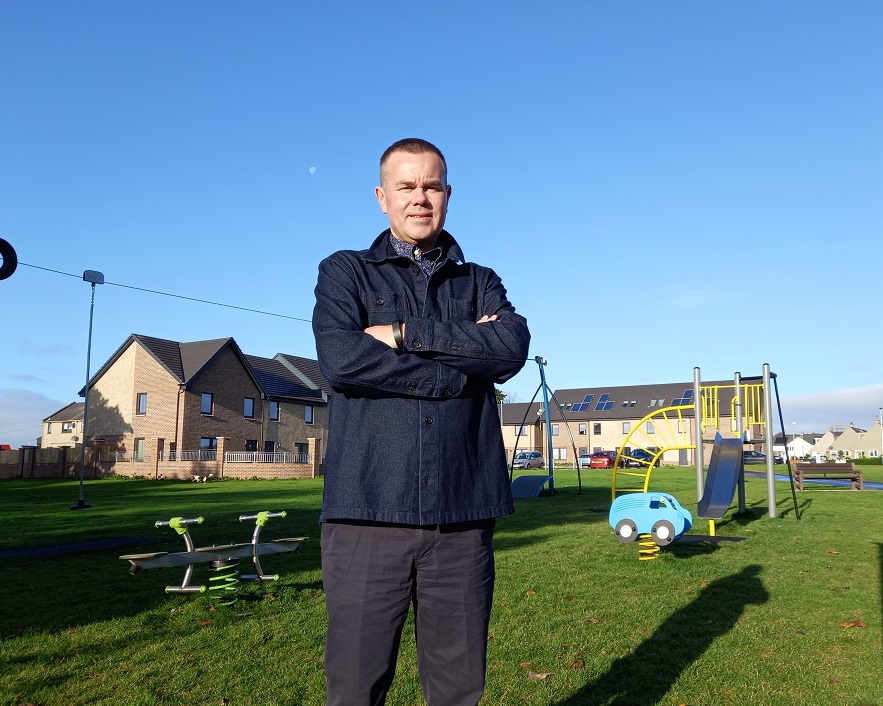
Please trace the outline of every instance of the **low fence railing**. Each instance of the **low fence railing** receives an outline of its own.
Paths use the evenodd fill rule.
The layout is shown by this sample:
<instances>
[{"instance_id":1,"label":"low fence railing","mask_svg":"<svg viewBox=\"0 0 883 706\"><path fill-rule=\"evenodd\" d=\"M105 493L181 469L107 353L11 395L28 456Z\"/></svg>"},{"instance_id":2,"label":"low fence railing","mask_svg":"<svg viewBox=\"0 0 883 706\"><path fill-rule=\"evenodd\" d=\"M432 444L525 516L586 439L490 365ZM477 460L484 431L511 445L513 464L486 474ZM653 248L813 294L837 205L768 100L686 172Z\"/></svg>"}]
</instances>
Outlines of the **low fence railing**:
<instances>
[{"instance_id":1,"label":"low fence railing","mask_svg":"<svg viewBox=\"0 0 883 706\"><path fill-rule=\"evenodd\" d=\"M276 464L308 464L312 462L309 453L278 452L226 452L223 459L225 463ZM201 450L161 451L158 456L158 461L218 461L217 449L199 449ZM118 463L141 462L150 460L149 455L121 452L104 452L99 459L103 463Z\"/></svg>"},{"instance_id":2,"label":"low fence railing","mask_svg":"<svg viewBox=\"0 0 883 706\"><path fill-rule=\"evenodd\" d=\"M140 454L120 452L105 452L100 455L99 460L102 463L107 463L111 464L116 463L143 462L150 460L146 454Z\"/></svg>"},{"instance_id":3,"label":"low fence railing","mask_svg":"<svg viewBox=\"0 0 883 706\"><path fill-rule=\"evenodd\" d=\"M213 461L217 460L217 449L198 449L200 450L166 451L159 452L159 461Z\"/></svg>"},{"instance_id":4,"label":"low fence railing","mask_svg":"<svg viewBox=\"0 0 883 706\"><path fill-rule=\"evenodd\" d=\"M277 464L294 463L305 464L310 463L310 455L305 453L279 452L226 452L224 458L225 463L273 463Z\"/></svg>"}]
</instances>

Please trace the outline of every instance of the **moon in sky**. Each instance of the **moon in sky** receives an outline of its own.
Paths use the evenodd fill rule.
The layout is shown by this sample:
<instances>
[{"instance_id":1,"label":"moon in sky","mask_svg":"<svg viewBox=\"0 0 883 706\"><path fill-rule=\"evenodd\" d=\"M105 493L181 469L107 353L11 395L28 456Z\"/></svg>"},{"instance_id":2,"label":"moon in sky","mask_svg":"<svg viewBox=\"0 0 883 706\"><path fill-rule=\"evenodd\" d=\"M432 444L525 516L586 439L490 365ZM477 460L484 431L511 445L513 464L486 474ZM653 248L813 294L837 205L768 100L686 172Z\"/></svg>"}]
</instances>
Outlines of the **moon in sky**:
<instances>
[{"instance_id":1,"label":"moon in sky","mask_svg":"<svg viewBox=\"0 0 883 706\"><path fill-rule=\"evenodd\" d=\"M317 170L318 169L314 166L311 166L309 169L309 173L311 174L315 174Z\"/></svg>"}]
</instances>

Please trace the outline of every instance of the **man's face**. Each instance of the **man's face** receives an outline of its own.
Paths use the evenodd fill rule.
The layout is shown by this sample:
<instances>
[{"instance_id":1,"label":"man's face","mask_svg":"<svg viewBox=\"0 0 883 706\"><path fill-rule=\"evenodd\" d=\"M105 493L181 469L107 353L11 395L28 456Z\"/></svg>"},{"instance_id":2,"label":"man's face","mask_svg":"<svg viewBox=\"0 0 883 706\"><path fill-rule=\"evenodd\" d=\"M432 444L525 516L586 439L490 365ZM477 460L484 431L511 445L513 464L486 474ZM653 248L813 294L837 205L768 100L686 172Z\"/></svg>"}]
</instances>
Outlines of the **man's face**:
<instances>
[{"instance_id":1,"label":"man's face","mask_svg":"<svg viewBox=\"0 0 883 706\"><path fill-rule=\"evenodd\" d=\"M388 215L391 232L400 240L418 246L425 252L435 246L436 240L444 224L451 187L447 185L444 165L435 153L430 152L415 154L404 152L395 152L390 155L382 172L382 185L375 188L375 194L383 213Z\"/></svg>"}]
</instances>

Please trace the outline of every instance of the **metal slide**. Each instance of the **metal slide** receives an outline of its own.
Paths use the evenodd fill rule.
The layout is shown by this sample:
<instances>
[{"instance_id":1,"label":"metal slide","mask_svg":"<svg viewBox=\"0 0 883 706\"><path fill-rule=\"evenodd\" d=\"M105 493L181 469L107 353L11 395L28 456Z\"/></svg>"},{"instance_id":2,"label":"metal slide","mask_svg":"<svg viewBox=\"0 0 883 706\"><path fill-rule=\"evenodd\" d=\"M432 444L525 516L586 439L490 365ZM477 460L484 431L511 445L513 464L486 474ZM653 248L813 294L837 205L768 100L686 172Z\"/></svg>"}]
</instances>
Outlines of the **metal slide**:
<instances>
[{"instance_id":1,"label":"metal slide","mask_svg":"<svg viewBox=\"0 0 883 706\"><path fill-rule=\"evenodd\" d=\"M716 433L712 454L706 476L702 497L697 506L698 516L705 519L721 519L732 504L739 479L743 472L743 442L741 438L723 438L720 433Z\"/></svg>"}]
</instances>

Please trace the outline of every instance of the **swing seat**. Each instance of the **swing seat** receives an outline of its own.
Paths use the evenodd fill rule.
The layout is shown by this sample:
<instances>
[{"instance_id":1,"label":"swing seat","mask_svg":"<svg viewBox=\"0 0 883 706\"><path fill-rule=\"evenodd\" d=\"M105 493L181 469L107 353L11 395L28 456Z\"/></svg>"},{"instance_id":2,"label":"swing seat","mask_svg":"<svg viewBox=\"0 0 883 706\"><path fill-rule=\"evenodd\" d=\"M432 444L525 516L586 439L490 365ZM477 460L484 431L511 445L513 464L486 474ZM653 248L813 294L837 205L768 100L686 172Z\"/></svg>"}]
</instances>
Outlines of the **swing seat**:
<instances>
[{"instance_id":1,"label":"swing seat","mask_svg":"<svg viewBox=\"0 0 883 706\"><path fill-rule=\"evenodd\" d=\"M520 476L514 479L511 486L512 494L515 499L525 499L538 497L543 488L553 477L552 475L531 474Z\"/></svg>"}]
</instances>

